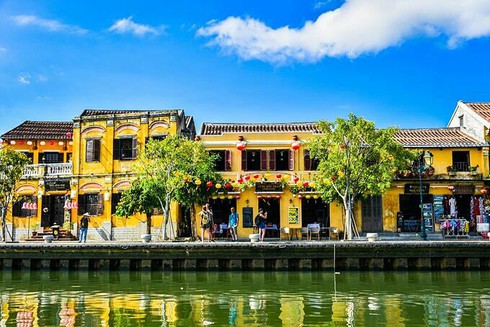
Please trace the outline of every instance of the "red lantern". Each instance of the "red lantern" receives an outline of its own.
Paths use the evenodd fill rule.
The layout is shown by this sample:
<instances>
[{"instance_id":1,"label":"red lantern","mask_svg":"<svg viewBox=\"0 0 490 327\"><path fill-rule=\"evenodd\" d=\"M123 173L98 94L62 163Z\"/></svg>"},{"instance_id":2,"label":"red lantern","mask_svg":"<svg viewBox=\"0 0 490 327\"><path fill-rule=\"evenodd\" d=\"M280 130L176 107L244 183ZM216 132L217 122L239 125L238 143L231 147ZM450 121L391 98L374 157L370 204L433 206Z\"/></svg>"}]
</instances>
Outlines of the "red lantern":
<instances>
[{"instance_id":1,"label":"red lantern","mask_svg":"<svg viewBox=\"0 0 490 327\"><path fill-rule=\"evenodd\" d=\"M226 190L227 189L231 189L232 187L231 183L227 182L225 185Z\"/></svg>"},{"instance_id":2,"label":"red lantern","mask_svg":"<svg viewBox=\"0 0 490 327\"><path fill-rule=\"evenodd\" d=\"M243 183L243 179L241 178L236 181L239 183Z\"/></svg>"},{"instance_id":3,"label":"red lantern","mask_svg":"<svg viewBox=\"0 0 490 327\"><path fill-rule=\"evenodd\" d=\"M69 139L70 138L72 137L72 132L67 132L66 135Z\"/></svg>"},{"instance_id":4,"label":"red lantern","mask_svg":"<svg viewBox=\"0 0 490 327\"><path fill-rule=\"evenodd\" d=\"M19 145L23 145L24 143L24 141L19 141Z\"/></svg>"},{"instance_id":5,"label":"red lantern","mask_svg":"<svg viewBox=\"0 0 490 327\"><path fill-rule=\"evenodd\" d=\"M25 202L24 202L22 206L22 209L27 209L27 204L29 203Z\"/></svg>"},{"instance_id":6,"label":"red lantern","mask_svg":"<svg viewBox=\"0 0 490 327\"><path fill-rule=\"evenodd\" d=\"M293 150L298 150L300 147L300 142L296 141L294 142L292 142L291 147Z\"/></svg>"},{"instance_id":7,"label":"red lantern","mask_svg":"<svg viewBox=\"0 0 490 327\"><path fill-rule=\"evenodd\" d=\"M300 178L296 177L293 179L294 183L296 183L300 180L298 179Z\"/></svg>"},{"instance_id":8,"label":"red lantern","mask_svg":"<svg viewBox=\"0 0 490 327\"><path fill-rule=\"evenodd\" d=\"M246 143L244 142L239 142L236 144L236 148L240 151L244 150L246 146Z\"/></svg>"},{"instance_id":9,"label":"red lantern","mask_svg":"<svg viewBox=\"0 0 490 327\"><path fill-rule=\"evenodd\" d=\"M236 199L240 199L240 195L236 195L235 198Z\"/></svg>"},{"instance_id":10,"label":"red lantern","mask_svg":"<svg viewBox=\"0 0 490 327\"><path fill-rule=\"evenodd\" d=\"M281 174L277 174L276 177L278 179L282 178L282 175Z\"/></svg>"},{"instance_id":11,"label":"red lantern","mask_svg":"<svg viewBox=\"0 0 490 327\"><path fill-rule=\"evenodd\" d=\"M280 199L282 197L280 195L276 195L275 197L276 199Z\"/></svg>"},{"instance_id":12,"label":"red lantern","mask_svg":"<svg viewBox=\"0 0 490 327\"><path fill-rule=\"evenodd\" d=\"M271 195L267 195L267 197L269 200L272 196Z\"/></svg>"},{"instance_id":13,"label":"red lantern","mask_svg":"<svg viewBox=\"0 0 490 327\"><path fill-rule=\"evenodd\" d=\"M296 197L298 197L298 199L302 199L304 197L300 194Z\"/></svg>"},{"instance_id":14,"label":"red lantern","mask_svg":"<svg viewBox=\"0 0 490 327\"><path fill-rule=\"evenodd\" d=\"M309 185L309 183L308 182L304 182L303 185L304 187L308 187Z\"/></svg>"},{"instance_id":15,"label":"red lantern","mask_svg":"<svg viewBox=\"0 0 490 327\"><path fill-rule=\"evenodd\" d=\"M256 174L253 176L255 180L256 179L257 179L261 176L258 174Z\"/></svg>"},{"instance_id":16,"label":"red lantern","mask_svg":"<svg viewBox=\"0 0 490 327\"><path fill-rule=\"evenodd\" d=\"M206 185L209 189L210 188L213 186L213 182L209 181L206 183Z\"/></svg>"},{"instance_id":17,"label":"red lantern","mask_svg":"<svg viewBox=\"0 0 490 327\"><path fill-rule=\"evenodd\" d=\"M257 199L262 199L262 197L263 196L259 195L258 194Z\"/></svg>"},{"instance_id":18,"label":"red lantern","mask_svg":"<svg viewBox=\"0 0 490 327\"><path fill-rule=\"evenodd\" d=\"M251 177L248 175L246 175L245 178L245 180L248 180L246 181L250 180Z\"/></svg>"},{"instance_id":19,"label":"red lantern","mask_svg":"<svg viewBox=\"0 0 490 327\"><path fill-rule=\"evenodd\" d=\"M50 145L54 145L55 142L54 141L50 141L49 143Z\"/></svg>"}]
</instances>

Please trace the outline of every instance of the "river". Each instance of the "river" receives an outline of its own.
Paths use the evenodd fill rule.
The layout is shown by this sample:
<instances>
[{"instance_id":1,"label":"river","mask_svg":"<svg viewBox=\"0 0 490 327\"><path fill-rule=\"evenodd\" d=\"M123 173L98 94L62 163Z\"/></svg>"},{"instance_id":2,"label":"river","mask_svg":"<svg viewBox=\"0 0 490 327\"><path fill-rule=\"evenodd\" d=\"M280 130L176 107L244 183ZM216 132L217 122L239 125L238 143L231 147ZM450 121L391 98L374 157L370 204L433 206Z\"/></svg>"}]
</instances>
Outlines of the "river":
<instances>
[{"instance_id":1,"label":"river","mask_svg":"<svg viewBox=\"0 0 490 327\"><path fill-rule=\"evenodd\" d=\"M1 326L218 326L490 326L490 272L348 272L337 274L330 272L134 272L2 271L0 275L0 300Z\"/></svg>"}]
</instances>

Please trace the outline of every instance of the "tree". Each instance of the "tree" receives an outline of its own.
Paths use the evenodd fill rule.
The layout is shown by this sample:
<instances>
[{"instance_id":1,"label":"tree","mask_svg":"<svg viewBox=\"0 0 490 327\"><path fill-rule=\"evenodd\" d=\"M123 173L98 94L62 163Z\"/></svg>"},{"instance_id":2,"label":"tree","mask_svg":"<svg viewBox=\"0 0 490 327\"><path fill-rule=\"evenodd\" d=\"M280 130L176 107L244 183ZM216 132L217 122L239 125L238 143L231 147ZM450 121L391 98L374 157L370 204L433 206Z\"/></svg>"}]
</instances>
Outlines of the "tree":
<instances>
[{"instance_id":1,"label":"tree","mask_svg":"<svg viewBox=\"0 0 490 327\"><path fill-rule=\"evenodd\" d=\"M215 185L221 180L221 176L215 171L213 156L209 155L200 142L187 139L177 135L171 135L162 140L151 140L147 143L139 164L136 168L138 176L136 185L125 192L115 214L128 216L135 212L149 212L158 207L164 211L164 233L163 238L167 240L167 226L170 219L170 206L172 199L191 209L191 229L195 238L196 232L194 204L203 204L216 189ZM151 226L151 215L147 214L148 231ZM145 206L132 205L132 203L145 203Z\"/></svg>"},{"instance_id":2,"label":"tree","mask_svg":"<svg viewBox=\"0 0 490 327\"><path fill-rule=\"evenodd\" d=\"M9 147L4 147L0 149L0 212L2 224L2 237L5 242L6 240L6 214L7 210L16 199L15 189L16 185L20 180L23 174L24 169L29 162L29 159L22 153L16 151Z\"/></svg>"},{"instance_id":3,"label":"tree","mask_svg":"<svg viewBox=\"0 0 490 327\"><path fill-rule=\"evenodd\" d=\"M371 195L381 195L389 188L395 173L400 169L405 169L415 158L415 154L411 151L406 149L393 138L398 129L391 127L384 129L376 129L374 123L350 113L347 120L339 118L334 122L319 122L318 126L323 135L315 137L309 142L308 147L313 158L319 160L317 189L322 193L322 198L326 201L339 200L342 204L345 212L344 223L345 231L344 238L351 239L357 232L353 211L353 207L357 199Z\"/></svg>"}]
</instances>

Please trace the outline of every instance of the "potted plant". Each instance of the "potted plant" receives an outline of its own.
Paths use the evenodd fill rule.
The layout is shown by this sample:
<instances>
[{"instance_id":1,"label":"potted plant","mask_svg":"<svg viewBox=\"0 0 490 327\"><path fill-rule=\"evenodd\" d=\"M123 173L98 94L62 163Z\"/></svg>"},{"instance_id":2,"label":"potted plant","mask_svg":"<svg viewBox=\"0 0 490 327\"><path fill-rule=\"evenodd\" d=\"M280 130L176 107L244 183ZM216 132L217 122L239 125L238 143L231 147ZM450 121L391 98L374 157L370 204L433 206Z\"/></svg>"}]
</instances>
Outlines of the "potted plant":
<instances>
[{"instance_id":1,"label":"potted plant","mask_svg":"<svg viewBox=\"0 0 490 327\"><path fill-rule=\"evenodd\" d=\"M432 176L434 174L435 170L436 169L432 166L428 166L426 170L427 176Z\"/></svg>"}]
</instances>

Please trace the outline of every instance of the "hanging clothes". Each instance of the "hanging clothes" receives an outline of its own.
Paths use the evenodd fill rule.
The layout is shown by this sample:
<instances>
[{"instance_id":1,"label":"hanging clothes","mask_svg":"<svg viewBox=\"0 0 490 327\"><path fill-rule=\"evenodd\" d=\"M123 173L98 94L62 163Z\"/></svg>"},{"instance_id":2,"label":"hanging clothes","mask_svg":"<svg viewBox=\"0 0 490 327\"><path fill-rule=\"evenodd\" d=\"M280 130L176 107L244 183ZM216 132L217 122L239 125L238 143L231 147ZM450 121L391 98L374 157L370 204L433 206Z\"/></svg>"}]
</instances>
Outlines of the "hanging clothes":
<instances>
[{"instance_id":1,"label":"hanging clothes","mask_svg":"<svg viewBox=\"0 0 490 327\"><path fill-rule=\"evenodd\" d=\"M449 200L450 214L453 217L457 217L457 210L456 212L457 204L456 199L453 197L452 196Z\"/></svg>"}]
</instances>

